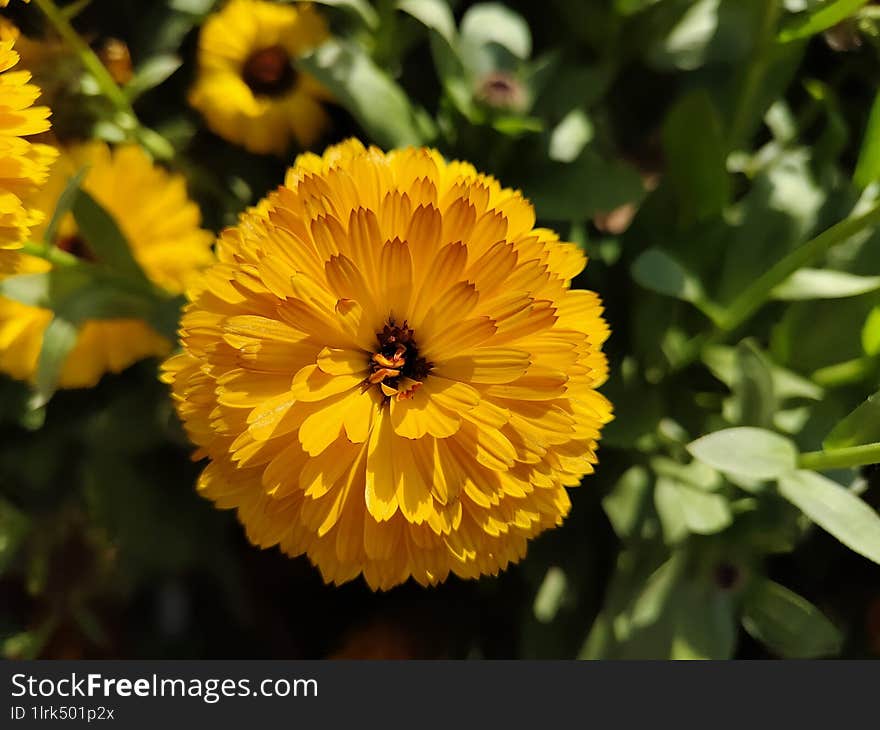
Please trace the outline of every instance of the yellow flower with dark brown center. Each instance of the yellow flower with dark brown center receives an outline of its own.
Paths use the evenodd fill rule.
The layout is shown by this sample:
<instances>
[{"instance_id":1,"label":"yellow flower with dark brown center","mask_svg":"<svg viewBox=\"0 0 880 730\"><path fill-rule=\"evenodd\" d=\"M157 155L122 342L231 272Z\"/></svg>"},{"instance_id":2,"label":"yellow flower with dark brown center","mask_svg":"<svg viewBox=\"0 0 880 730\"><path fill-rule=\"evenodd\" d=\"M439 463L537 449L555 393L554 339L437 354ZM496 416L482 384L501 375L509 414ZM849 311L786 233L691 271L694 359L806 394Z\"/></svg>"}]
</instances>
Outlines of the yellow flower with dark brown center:
<instances>
[{"instance_id":1,"label":"yellow flower with dark brown center","mask_svg":"<svg viewBox=\"0 0 880 730\"><path fill-rule=\"evenodd\" d=\"M47 145L29 142L25 137L49 130L49 108L35 105L41 89L29 83L30 73L11 69L19 62L19 55L13 48L14 40L4 35L0 40L0 249L19 248L28 237L31 229L43 219L43 215L33 204L34 197L47 178L49 166L56 156L55 150ZM4 253L0 259L0 268L9 268L11 257Z\"/></svg>"},{"instance_id":2,"label":"yellow flower with dark brown center","mask_svg":"<svg viewBox=\"0 0 880 730\"><path fill-rule=\"evenodd\" d=\"M578 247L535 225L534 209L522 196L461 162L447 163L435 150L409 149L385 153L352 140L318 155L300 155L282 187L218 240L218 260L191 290L181 325L182 351L163 366L180 415L201 456L211 459L199 479L198 490L222 508L236 508L252 542L263 547L278 545L290 556L306 554L329 581L339 584L362 574L373 589L387 589L412 577L421 584L435 584L452 573L465 577L493 574L524 556L528 539L562 522L570 507L567 491L593 470L601 427L611 418L611 404L594 389L605 380L607 367L601 347L608 334L598 295L569 287L586 262Z\"/></svg>"},{"instance_id":3,"label":"yellow flower with dark brown center","mask_svg":"<svg viewBox=\"0 0 880 730\"><path fill-rule=\"evenodd\" d=\"M283 5L263 0L230 0L221 11L209 17L201 31L198 54L198 77L190 95L190 103L204 115L208 127L217 134L256 153L285 153L292 137L300 146L308 146L315 142L327 125L328 117L321 103L330 97L312 77L295 71L294 60L321 43L329 35L323 19L307 4Z\"/></svg>"},{"instance_id":4,"label":"yellow flower with dark brown center","mask_svg":"<svg viewBox=\"0 0 880 730\"><path fill-rule=\"evenodd\" d=\"M213 261L211 250L212 234L200 228L200 213L197 206L188 199L184 179L155 165L139 146L130 145L111 150L102 143L93 142L66 150L53 168L50 177L40 194L38 203L50 216L69 178L83 167L88 168L82 185L113 217L131 246L133 255L149 278L158 286L171 293L182 293L196 272ZM68 388L94 386L105 372L119 372L142 358L167 355L173 344L141 320L120 318L86 321L61 371L59 385ZM45 330L52 318L52 311L0 297L0 370L18 379L29 380L35 376ZM73 218L69 214L61 221L53 244L62 250L88 262L95 261L95 256L78 232ZM22 274L48 271L52 266L46 260L22 254L12 273ZM42 226L33 231L42 238Z\"/></svg>"}]
</instances>

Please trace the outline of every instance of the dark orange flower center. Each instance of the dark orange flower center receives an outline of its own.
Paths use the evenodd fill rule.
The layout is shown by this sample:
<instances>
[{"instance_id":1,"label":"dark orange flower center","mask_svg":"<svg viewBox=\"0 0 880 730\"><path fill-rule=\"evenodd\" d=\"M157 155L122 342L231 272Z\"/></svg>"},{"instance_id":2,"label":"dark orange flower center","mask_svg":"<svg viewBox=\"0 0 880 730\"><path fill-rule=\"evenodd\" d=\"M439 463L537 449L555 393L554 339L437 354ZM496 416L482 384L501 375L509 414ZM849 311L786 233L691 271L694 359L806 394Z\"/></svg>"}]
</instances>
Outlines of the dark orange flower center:
<instances>
[{"instance_id":1,"label":"dark orange flower center","mask_svg":"<svg viewBox=\"0 0 880 730\"><path fill-rule=\"evenodd\" d=\"M57 247L61 250L66 252L84 261L95 262L97 258L94 253L83 238L77 234L72 235L59 238L57 242Z\"/></svg>"},{"instance_id":2,"label":"dark orange flower center","mask_svg":"<svg viewBox=\"0 0 880 730\"><path fill-rule=\"evenodd\" d=\"M377 334L378 348L371 358L371 372L367 380L368 384L379 385L386 397L395 396L402 399L410 398L428 375L432 366L424 357L420 356L414 337L414 332L405 320L401 327L397 325L390 319Z\"/></svg>"},{"instance_id":3,"label":"dark orange flower center","mask_svg":"<svg viewBox=\"0 0 880 730\"><path fill-rule=\"evenodd\" d=\"M286 49L280 45L274 45L257 51L250 55L243 66L242 75L244 81L255 94L267 96L278 96L292 88L296 79L296 72Z\"/></svg>"}]
</instances>

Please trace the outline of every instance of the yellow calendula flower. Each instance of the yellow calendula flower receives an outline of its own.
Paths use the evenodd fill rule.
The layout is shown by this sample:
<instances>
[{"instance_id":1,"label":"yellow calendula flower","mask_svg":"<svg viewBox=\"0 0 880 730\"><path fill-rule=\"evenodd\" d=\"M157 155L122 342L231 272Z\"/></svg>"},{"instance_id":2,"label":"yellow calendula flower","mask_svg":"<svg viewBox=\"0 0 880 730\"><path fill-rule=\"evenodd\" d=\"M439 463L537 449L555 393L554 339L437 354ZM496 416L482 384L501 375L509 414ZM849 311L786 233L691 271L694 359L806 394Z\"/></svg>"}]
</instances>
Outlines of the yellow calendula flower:
<instances>
[{"instance_id":1,"label":"yellow calendula flower","mask_svg":"<svg viewBox=\"0 0 880 730\"><path fill-rule=\"evenodd\" d=\"M293 60L321 43L328 35L326 24L310 5L283 5L263 0L230 0L221 11L209 17L201 31L198 54L198 76L190 95L190 103L203 114L210 129L227 140L240 144L251 152L284 154L292 137L303 147L315 142L327 125L329 119L320 102L328 99L326 92L314 79L295 70Z\"/></svg>"},{"instance_id":2,"label":"yellow calendula flower","mask_svg":"<svg viewBox=\"0 0 880 730\"><path fill-rule=\"evenodd\" d=\"M181 326L183 351L163 366L180 415L201 456L210 458L197 488L221 508L236 508L252 542L263 547L278 545L290 556L307 554L329 582L342 583L362 574L373 589L387 589L412 577L421 584L436 584L452 573L465 577L493 574L524 556L528 539L562 522L570 507L567 491L593 470L601 427L611 418L611 404L594 389L605 380L607 367L601 346L608 333L597 294L570 289L570 281L587 263L577 247L536 226L533 208L522 196L461 162L446 163L435 150L409 149L387 153L350 141L318 155L302 154L265 207L247 215L217 243L219 260L192 288Z\"/></svg>"},{"instance_id":3,"label":"yellow calendula flower","mask_svg":"<svg viewBox=\"0 0 880 730\"><path fill-rule=\"evenodd\" d=\"M102 143L93 142L67 150L57 162L40 197L43 210L51 213L69 178L84 166L88 169L82 185L113 217L128 240L135 258L152 281L170 293L182 293L196 272L213 261L211 250L212 234L200 228L199 208L188 199L184 179L155 165L139 146L129 145L112 150ZM108 319L85 322L61 372L59 386L67 388L94 386L105 372L119 372L144 357L167 355L173 345L144 322L136 319ZM0 297L0 370L18 379L30 380L35 375L45 329L53 317L51 311ZM73 218L68 214L61 222L54 242L60 249L86 261L96 259L87 244L78 234ZM44 259L22 255L13 273L36 273L49 270L52 266ZM43 236L39 227L34 233Z\"/></svg>"},{"instance_id":4,"label":"yellow calendula flower","mask_svg":"<svg viewBox=\"0 0 880 730\"><path fill-rule=\"evenodd\" d=\"M19 248L29 235L31 228L43 220L43 215L33 204L34 197L47 178L49 167L57 154L49 145L31 143L25 137L49 130L49 108L42 106L33 106L41 90L30 82L30 75L27 71L13 70L19 60L19 55L13 48L13 38L3 37L0 41L0 249ZM10 260L9 254L1 254L0 268L8 268Z\"/></svg>"}]
</instances>

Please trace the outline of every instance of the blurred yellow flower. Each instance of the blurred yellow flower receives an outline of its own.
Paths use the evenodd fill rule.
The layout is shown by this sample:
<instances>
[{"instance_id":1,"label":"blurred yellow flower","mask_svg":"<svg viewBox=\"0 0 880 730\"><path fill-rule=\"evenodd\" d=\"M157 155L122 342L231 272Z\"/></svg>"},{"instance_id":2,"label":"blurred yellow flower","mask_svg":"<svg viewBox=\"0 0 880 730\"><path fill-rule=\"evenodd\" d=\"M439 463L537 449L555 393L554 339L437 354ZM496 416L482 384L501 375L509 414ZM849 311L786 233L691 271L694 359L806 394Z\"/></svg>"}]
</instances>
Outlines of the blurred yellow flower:
<instances>
[{"instance_id":1,"label":"blurred yellow flower","mask_svg":"<svg viewBox=\"0 0 880 730\"><path fill-rule=\"evenodd\" d=\"M55 150L47 145L31 143L23 137L44 132L50 128L49 118L50 110L45 106L33 106L41 90L30 82L29 72L10 70L19 62L19 55L13 48L14 40L3 36L0 40L0 249L18 248L27 239L31 228L40 222L44 216L33 206L33 198L47 178L49 166L56 156ZM9 254L0 259L4 267L9 265Z\"/></svg>"},{"instance_id":2,"label":"blurred yellow flower","mask_svg":"<svg viewBox=\"0 0 880 730\"><path fill-rule=\"evenodd\" d=\"M171 384L178 411L201 457L210 458L197 487L220 508L236 508L251 541L262 547L277 545L290 556L306 554L329 582L342 583L362 574L373 589L387 589L410 578L433 585L453 573L466 578L495 573L524 556L528 539L562 522L570 507L567 491L593 470L600 430L611 417L611 404L594 389L604 381L608 367L600 346L609 334L598 295L569 288L587 261L577 247L536 226L533 208L522 196L461 162L446 163L435 150L407 149L386 154L352 140L318 155L301 154L282 186L218 241L218 260L191 290L181 327L183 351L166 362L163 379Z\"/></svg>"},{"instance_id":3,"label":"blurred yellow flower","mask_svg":"<svg viewBox=\"0 0 880 730\"><path fill-rule=\"evenodd\" d=\"M59 94L71 75L78 73L78 63L73 61L71 52L58 36L54 35L49 31L37 38L25 36L16 25L6 18L0 16L0 41L12 41L21 63L32 75L34 83L40 87L40 100L53 108L53 113L58 111L55 107Z\"/></svg>"},{"instance_id":4,"label":"blurred yellow flower","mask_svg":"<svg viewBox=\"0 0 880 730\"><path fill-rule=\"evenodd\" d=\"M321 103L330 97L313 78L295 71L293 60L322 42L328 35L326 24L310 5L282 5L262 0L230 0L221 11L209 17L201 31L198 54L198 76L190 95L190 103L205 116L208 127L217 134L255 153L285 153L292 137L303 147L315 142L329 122Z\"/></svg>"},{"instance_id":5,"label":"blurred yellow flower","mask_svg":"<svg viewBox=\"0 0 880 730\"><path fill-rule=\"evenodd\" d=\"M40 194L40 207L50 215L69 178L78 170L87 166L83 187L112 215L130 243L135 258L153 282L171 293L182 293L196 271L212 262L212 234L200 228L200 211L188 198L184 179L155 165L140 147L130 145L111 150L103 143L93 142L65 151L54 167L49 180ZM134 319L86 321L61 372L59 386L69 388L94 386L105 372L119 372L142 358L167 355L172 344L142 321ZM51 311L0 298L0 370L18 379L31 379L35 374L45 329L53 317ZM79 236L73 218L69 213L61 222L54 242L59 248L85 260L94 258L86 243ZM22 255L14 273L35 273L49 270L52 266L43 259Z\"/></svg>"}]
</instances>

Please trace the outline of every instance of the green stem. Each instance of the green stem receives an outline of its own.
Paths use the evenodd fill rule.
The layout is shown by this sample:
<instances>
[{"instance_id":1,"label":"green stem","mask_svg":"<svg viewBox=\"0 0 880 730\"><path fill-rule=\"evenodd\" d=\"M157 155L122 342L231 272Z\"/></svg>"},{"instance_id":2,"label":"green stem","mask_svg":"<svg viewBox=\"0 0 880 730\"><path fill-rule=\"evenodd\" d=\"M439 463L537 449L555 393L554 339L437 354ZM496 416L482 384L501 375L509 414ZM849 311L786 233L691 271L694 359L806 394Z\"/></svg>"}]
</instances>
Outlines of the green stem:
<instances>
[{"instance_id":1,"label":"green stem","mask_svg":"<svg viewBox=\"0 0 880 730\"><path fill-rule=\"evenodd\" d=\"M75 256L56 247L33 242L27 242L22 247L21 251L26 254L44 259L58 266L70 266L77 265L79 262Z\"/></svg>"},{"instance_id":2,"label":"green stem","mask_svg":"<svg viewBox=\"0 0 880 730\"><path fill-rule=\"evenodd\" d=\"M861 215L844 220L827 229L817 236L791 252L759 277L736 298L727 308L726 314L721 323L721 329L726 332L734 330L762 307L769 298L772 291L796 271L813 263L834 246L848 239L859 232L880 222L880 203Z\"/></svg>"},{"instance_id":3,"label":"green stem","mask_svg":"<svg viewBox=\"0 0 880 730\"><path fill-rule=\"evenodd\" d=\"M804 469L820 471L858 467L871 464L880 463L880 443L872 443L864 445L805 453L801 454L798 461L798 466Z\"/></svg>"},{"instance_id":4,"label":"green stem","mask_svg":"<svg viewBox=\"0 0 880 730\"><path fill-rule=\"evenodd\" d=\"M40 9L59 34L76 53L82 65L91 73L102 92L113 104L120 111L126 111L133 114L127 99L99 58L78 34L62 11L57 8L52 0L34 0Z\"/></svg>"},{"instance_id":5,"label":"green stem","mask_svg":"<svg viewBox=\"0 0 880 730\"><path fill-rule=\"evenodd\" d=\"M113 106L117 114L116 122L121 128L132 131L135 137L157 158L168 159L173 156L174 151L170 143L154 131L141 125L126 95L116 83L100 59L72 26L69 17L54 4L53 0L33 0L61 37L76 54L83 67L91 74L102 94Z\"/></svg>"}]
</instances>

